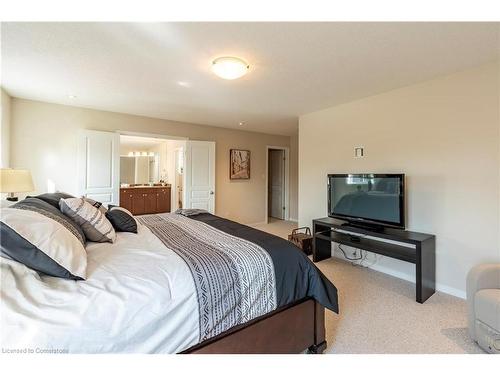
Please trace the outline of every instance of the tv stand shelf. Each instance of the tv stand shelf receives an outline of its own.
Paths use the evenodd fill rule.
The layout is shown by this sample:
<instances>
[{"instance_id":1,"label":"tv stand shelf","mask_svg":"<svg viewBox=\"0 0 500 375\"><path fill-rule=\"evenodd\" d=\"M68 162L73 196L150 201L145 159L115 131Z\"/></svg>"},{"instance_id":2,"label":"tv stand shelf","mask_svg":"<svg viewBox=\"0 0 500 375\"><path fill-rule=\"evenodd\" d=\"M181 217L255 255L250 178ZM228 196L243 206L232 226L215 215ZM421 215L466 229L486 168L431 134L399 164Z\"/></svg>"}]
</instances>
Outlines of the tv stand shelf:
<instances>
[{"instance_id":1,"label":"tv stand shelf","mask_svg":"<svg viewBox=\"0 0 500 375\"><path fill-rule=\"evenodd\" d=\"M435 291L435 236L428 234L395 229L384 228L380 232L339 223L336 219L327 218L313 220L313 261L317 262L331 257L331 242L349 246L415 264L416 270L416 301L423 304Z\"/></svg>"}]
</instances>

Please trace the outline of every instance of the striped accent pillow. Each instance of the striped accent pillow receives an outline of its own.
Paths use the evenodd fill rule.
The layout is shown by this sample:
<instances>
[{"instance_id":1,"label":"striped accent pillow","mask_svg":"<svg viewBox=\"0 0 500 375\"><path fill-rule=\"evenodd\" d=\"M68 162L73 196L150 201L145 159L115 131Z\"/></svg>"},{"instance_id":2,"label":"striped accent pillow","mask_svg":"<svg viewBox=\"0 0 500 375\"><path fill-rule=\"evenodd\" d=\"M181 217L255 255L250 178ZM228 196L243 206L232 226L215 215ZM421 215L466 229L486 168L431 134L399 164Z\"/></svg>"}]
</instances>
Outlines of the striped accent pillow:
<instances>
[{"instance_id":1,"label":"striped accent pillow","mask_svg":"<svg viewBox=\"0 0 500 375\"><path fill-rule=\"evenodd\" d=\"M100 202L84 196L80 197L90 204L98 209L104 214L108 211L106 207Z\"/></svg>"},{"instance_id":2,"label":"striped accent pillow","mask_svg":"<svg viewBox=\"0 0 500 375\"><path fill-rule=\"evenodd\" d=\"M80 225L87 239L87 240L95 242L114 242L116 235L115 231L111 223L105 216L101 210L93 206L82 198L69 198L65 199L61 199L59 203L61 211Z\"/></svg>"},{"instance_id":3,"label":"striped accent pillow","mask_svg":"<svg viewBox=\"0 0 500 375\"><path fill-rule=\"evenodd\" d=\"M65 215L60 211L59 207L55 207L50 203L35 197L29 197L11 206L11 208L22 209L37 212L49 218L58 222L71 232L81 243L84 247L86 242L84 233L80 225L66 215Z\"/></svg>"}]
</instances>

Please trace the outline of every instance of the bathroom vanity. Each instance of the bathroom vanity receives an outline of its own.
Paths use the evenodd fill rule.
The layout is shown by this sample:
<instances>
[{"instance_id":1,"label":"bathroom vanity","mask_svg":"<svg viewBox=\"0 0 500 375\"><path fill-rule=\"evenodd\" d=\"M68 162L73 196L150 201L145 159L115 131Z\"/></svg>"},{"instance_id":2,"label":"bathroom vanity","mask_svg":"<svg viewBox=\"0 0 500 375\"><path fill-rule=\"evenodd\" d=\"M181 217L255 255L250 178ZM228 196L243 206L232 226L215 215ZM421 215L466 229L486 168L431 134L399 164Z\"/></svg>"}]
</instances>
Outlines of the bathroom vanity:
<instances>
[{"instance_id":1,"label":"bathroom vanity","mask_svg":"<svg viewBox=\"0 0 500 375\"><path fill-rule=\"evenodd\" d=\"M133 215L137 215L163 213L170 212L171 210L171 185L159 186L147 186L142 185L138 186L124 187L120 188L120 206L125 208L130 211Z\"/></svg>"}]
</instances>

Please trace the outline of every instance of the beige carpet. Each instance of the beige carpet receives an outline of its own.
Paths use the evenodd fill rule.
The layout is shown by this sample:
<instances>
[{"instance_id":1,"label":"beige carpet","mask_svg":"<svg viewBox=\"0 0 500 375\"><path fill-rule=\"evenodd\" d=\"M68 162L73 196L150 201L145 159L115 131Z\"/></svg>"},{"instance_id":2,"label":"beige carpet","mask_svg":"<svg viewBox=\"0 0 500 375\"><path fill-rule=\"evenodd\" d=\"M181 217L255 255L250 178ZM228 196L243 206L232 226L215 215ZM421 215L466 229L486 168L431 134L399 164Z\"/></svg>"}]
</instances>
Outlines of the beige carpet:
<instances>
[{"instance_id":1,"label":"beige carpet","mask_svg":"<svg viewBox=\"0 0 500 375\"><path fill-rule=\"evenodd\" d=\"M416 303L414 299L414 284L367 268L356 267L342 260L331 258L315 264L335 284L339 292L340 316L327 310L326 315L327 353L485 353L467 336L466 305L464 300L438 292L423 304ZM254 227L285 238L297 223L274 220L268 224Z\"/></svg>"},{"instance_id":2,"label":"beige carpet","mask_svg":"<svg viewBox=\"0 0 500 375\"><path fill-rule=\"evenodd\" d=\"M270 217L268 220L268 224L263 224L265 223L253 225L254 228L270 233L283 238L287 239L288 234L290 234L294 228L297 228L297 223L292 221L287 221L276 219Z\"/></svg>"}]
</instances>

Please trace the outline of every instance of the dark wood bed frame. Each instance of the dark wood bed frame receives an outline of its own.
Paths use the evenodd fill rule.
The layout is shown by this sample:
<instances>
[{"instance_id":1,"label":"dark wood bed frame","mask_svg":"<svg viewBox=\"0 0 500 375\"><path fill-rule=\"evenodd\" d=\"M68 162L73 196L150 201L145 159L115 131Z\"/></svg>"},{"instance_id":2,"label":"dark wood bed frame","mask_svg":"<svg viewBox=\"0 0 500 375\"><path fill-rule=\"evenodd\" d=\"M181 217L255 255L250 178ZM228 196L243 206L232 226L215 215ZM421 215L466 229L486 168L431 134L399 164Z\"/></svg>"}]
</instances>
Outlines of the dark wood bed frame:
<instances>
[{"instance_id":1,"label":"dark wood bed frame","mask_svg":"<svg viewBox=\"0 0 500 375\"><path fill-rule=\"evenodd\" d=\"M323 352L326 347L325 334L325 309L313 299L307 298L273 311L263 316L237 326L217 336L202 342L182 352L184 354L273 354L300 353L307 349L310 353L319 354Z\"/></svg>"}]
</instances>

